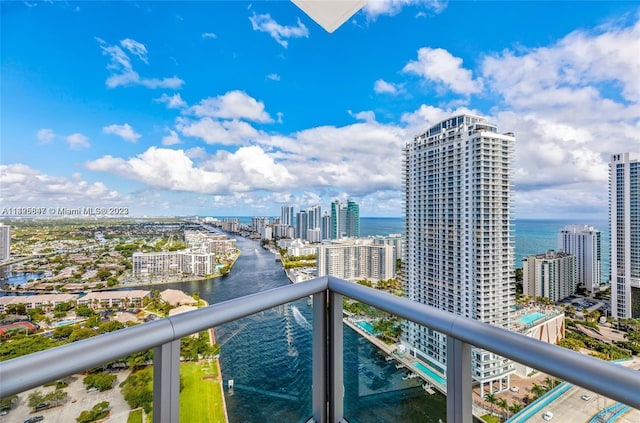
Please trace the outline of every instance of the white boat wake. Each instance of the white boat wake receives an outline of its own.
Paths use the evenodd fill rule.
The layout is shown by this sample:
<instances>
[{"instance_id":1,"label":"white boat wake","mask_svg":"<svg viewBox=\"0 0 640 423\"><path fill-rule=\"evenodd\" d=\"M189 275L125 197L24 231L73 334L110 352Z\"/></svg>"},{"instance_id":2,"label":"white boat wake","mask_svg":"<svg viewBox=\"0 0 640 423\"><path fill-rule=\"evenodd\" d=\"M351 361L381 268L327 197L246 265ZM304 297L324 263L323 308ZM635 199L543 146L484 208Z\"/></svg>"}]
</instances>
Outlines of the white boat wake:
<instances>
[{"instance_id":1,"label":"white boat wake","mask_svg":"<svg viewBox=\"0 0 640 423\"><path fill-rule=\"evenodd\" d=\"M293 314L295 320L302 328L311 330L312 326L302 314L296 306L291 307Z\"/></svg>"}]
</instances>

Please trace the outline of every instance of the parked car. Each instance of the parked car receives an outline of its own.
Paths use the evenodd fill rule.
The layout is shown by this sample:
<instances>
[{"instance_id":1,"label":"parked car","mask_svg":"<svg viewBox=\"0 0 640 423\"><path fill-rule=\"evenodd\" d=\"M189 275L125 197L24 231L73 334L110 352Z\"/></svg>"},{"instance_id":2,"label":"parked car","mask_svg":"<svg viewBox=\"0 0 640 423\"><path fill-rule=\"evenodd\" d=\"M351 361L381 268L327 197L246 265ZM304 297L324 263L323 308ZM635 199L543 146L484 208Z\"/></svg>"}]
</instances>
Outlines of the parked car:
<instances>
[{"instance_id":1,"label":"parked car","mask_svg":"<svg viewBox=\"0 0 640 423\"><path fill-rule=\"evenodd\" d=\"M35 416L33 417L28 419L23 422L25 423L34 423L42 421L45 418L42 416Z\"/></svg>"},{"instance_id":2,"label":"parked car","mask_svg":"<svg viewBox=\"0 0 640 423\"><path fill-rule=\"evenodd\" d=\"M542 415L543 420L548 421L552 420L553 418L553 413L551 411L547 411Z\"/></svg>"},{"instance_id":3,"label":"parked car","mask_svg":"<svg viewBox=\"0 0 640 423\"><path fill-rule=\"evenodd\" d=\"M509 389L513 392L519 392L519 388L517 386L513 386Z\"/></svg>"},{"instance_id":4,"label":"parked car","mask_svg":"<svg viewBox=\"0 0 640 423\"><path fill-rule=\"evenodd\" d=\"M586 401L590 400L591 396L587 394L583 394L581 397L581 399Z\"/></svg>"}]
</instances>

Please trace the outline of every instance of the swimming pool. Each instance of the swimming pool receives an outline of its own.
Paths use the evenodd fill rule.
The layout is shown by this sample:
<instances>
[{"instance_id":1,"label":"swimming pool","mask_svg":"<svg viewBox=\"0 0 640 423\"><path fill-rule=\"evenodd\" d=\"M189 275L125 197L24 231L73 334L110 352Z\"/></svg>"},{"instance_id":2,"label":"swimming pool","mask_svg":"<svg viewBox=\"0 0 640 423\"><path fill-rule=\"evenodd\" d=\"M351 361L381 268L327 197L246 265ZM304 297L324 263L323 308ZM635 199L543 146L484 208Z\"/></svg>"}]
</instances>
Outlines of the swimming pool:
<instances>
[{"instance_id":1,"label":"swimming pool","mask_svg":"<svg viewBox=\"0 0 640 423\"><path fill-rule=\"evenodd\" d=\"M437 374L420 362L414 362L413 365L432 379L442 385L446 385L446 380Z\"/></svg>"},{"instance_id":2,"label":"swimming pool","mask_svg":"<svg viewBox=\"0 0 640 423\"><path fill-rule=\"evenodd\" d=\"M360 321L356 322L356 324L368 333L372 335L376 334L375 333L373 326L371 323L364 321Z\"/></svg>"},{"instance_id":3,"label":"swimming pool","mask_svg":"<svg viewBox=\"0 0 640 423\"><path fill-rule=\"evenodd\" d=\"M525 325L530 325L534 323L536 321L546 316L546 314L541 312L534 312L527 315L521 317L515 320L518 322Z\"/></svg>"}]
</instances>

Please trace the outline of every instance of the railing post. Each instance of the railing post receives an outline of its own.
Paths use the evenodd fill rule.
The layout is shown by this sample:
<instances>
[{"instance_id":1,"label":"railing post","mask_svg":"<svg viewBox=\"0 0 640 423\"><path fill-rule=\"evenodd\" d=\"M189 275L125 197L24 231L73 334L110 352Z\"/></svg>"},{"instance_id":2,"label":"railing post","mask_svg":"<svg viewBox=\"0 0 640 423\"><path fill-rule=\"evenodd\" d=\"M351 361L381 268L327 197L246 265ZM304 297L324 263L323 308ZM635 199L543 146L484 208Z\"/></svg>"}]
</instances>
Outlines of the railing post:
<instances>
[{"instance_id":1,"label":"railing post","mask_svg":"<svg viewBox=\"0 0 640 423\"><path fill-rule=\"evenodd\" d=\"M323 423L327 421L327 353L328 349L327 338L327 290L313 295L313 313L312 328L313 330L312 341L312 406L313 418L316 423Z\"/></svg>"},{"instance_id":2,"label":"railing post","mask_svg":"<svg viewBox=\"0 0 640 423\"><path fill-rule=\"evenodd\" d=\"M447 423L472 423L472 385L471 362L471 346L451 336L447 336L447 378L446 382L447 388Z\"/></svg>"},{"instance_id":3,"label":"railing post","mask_svg":"<svg viewBox=\"0 0 640 423\"><path fill-rule=\"evenodd\" d=\"M343 358L343 296L330 291L328 320L329 338L329 387L328 398L329 404L330 422L335 423L343 422L344 403Z\"/></svg>"},{"instance_id":4,"label":"railing post","mask_svg":"<svg viewBox=\"0 0 640 423\"><path fill-rule=\"evenodd\" d=\"M179 423L179 388L180 340L171 341L154 348L153 389L153 419L154 423Z\"/></svg>"}]
</instances>

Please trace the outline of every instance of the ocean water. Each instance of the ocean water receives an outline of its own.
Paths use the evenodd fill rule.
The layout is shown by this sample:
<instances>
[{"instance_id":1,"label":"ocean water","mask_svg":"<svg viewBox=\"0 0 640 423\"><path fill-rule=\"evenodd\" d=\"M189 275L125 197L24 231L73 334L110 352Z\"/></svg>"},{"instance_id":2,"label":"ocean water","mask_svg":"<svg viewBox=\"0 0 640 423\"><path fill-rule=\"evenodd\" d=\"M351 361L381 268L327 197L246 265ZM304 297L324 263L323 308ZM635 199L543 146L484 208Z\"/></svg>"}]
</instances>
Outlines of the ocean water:
<instances>
[{"instance_id":1,"label":"ocean water","mask_svg":"<svg viewBox=\"0 0 640 423\"><path fill-rule=\"evenodd\" d=\"M610 243L608 221L555 220L534 220L516 219L515 224L515 268L522 268L522 259L526 256L543 253L550 249L557 250L557 237L561 229L572 224L592 226L601 232L602 281L608 281L610 268L609 247ZM386 235L392 233L404 233L404 218L378 218L368 217L361 219L360 225L361 231L361 236L380 235Z\"/></svg>"}]
</instances>

